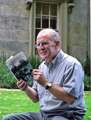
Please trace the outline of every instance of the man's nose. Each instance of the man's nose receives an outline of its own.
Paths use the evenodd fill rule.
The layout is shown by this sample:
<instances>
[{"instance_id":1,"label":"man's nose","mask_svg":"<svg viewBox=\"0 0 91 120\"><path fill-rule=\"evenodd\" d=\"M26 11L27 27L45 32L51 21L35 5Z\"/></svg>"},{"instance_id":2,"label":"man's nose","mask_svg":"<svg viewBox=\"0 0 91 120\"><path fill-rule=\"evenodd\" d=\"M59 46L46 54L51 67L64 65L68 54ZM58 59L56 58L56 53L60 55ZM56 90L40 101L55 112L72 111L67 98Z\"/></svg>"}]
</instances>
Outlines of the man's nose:
<instances>
[{"instance_id":1,"label":"man's nose","mask_svg":"<svg viewBox=\"0 0 91 120\"><path fill-rule=\"evenodd\" d=\"M43 44L41 42L40 47L40 48L44 48Z\"/></svg>"}]
</instances>

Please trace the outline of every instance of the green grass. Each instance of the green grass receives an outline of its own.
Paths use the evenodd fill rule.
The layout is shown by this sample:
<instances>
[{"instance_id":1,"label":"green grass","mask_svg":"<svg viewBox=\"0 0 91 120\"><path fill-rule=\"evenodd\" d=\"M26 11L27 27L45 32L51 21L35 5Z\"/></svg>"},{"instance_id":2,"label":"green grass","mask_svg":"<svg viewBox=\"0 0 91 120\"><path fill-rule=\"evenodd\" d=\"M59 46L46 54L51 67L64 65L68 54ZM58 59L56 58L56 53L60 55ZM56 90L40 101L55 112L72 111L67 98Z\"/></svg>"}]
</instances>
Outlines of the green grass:
<instances>
[{"instance_id":1,"label":"green grass","mask_svg":"<svg viewBox=\"0 0 91 120\"><path fill-rule=\"evenodd\" d=\"M36 104L31 101L25 94L23 91L4 91L6 90L2 91L1 89L0 94L0 120L2 120L3 116L4 116L8 114L14 113L18 113L30 111L38 112L39 110L39 103L36 103ZM91 120L90 115L91 117L91 92L84 92L85 96L85 102L87 111L86 114L88 115L84 116L84 119L82 120Z\"/></svg>"},{"instance_id":2,"label":"green grass","mask_svg":"<svg viewBox=\"0 0 91 120\"><path fill-rule=\"evenodd\" d=\"M83 120L91 120L91 91L89 92L84 92L85 97L84 98L87 111L86 112L86 117L85 115Z\"/></svg>"},{"instance_id":3,"label":"green grass","mask_svg":"<svg viewBox=\"0 0 91 120\"><path fill-rule=\"evenodd\" d=\"M0 120L2 120L3 117L8 114L14 113L18 113L30 111L37 111L38 113L39 109L39 103L36 103L36 104L31 101L25 94L23 91L0 91Z\"/></svg>"}]
</instances>

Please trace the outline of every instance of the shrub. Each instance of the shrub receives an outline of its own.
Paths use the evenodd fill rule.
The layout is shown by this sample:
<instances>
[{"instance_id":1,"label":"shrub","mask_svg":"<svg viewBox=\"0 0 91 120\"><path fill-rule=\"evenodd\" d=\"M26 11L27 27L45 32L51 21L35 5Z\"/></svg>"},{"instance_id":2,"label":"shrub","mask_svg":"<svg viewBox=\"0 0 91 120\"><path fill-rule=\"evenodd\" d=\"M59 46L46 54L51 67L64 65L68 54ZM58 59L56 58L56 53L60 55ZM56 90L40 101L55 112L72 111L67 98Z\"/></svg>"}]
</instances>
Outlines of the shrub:
<instances>
[{"instance_id":1,"label":"shrub","mask_svg":"<svg viewBox=\"0 0 91 120\"><path fill-rule=\"evenodd\" d=\"M17 81L10 71L4 63L0 63L0 87L3 88L17 88L16 81L17 83Z\"/></svg>"},{"instance_id":2,"label":"shrub","mask_svg":"<svg viewBox=\"0 0 91 120\"><path fill-rule=\"evenodd\" d=\"M84 69L85 74L89 76L90 76L90 58L87 58L85 62L82 64Z\"/></svg>"},{"instance_id":3,"label":"shrub","mask_svg":"<svg viewBox=\"0 0 91 120\"><path fill-rule=\"evenodd\" d=\"M35 56L31 55L31 57L30 55L28 59L29 61L32 65L34 69L38 69L39 66L43 60L38 56Z\"/></svg>"},{"instance_id":4,"label":"shrub","mask_svg":"<svg viewBox=\"0 0 91 120\"><path fill-rule=\"evenodd\" d=\"M87 90L91 90L91 77L90 77L85 74L84 77L84 90L87 91Z\"/></svg>"},{"instance_id":5,"label":"shrub","mask_svg":"<svg viewBox=\"0 0 91 120\"><path fill-rule=\"evenodd\" d=\"M84 62L83 62L79 60L81 63L83 67L85 75L84 76L84 90L86 90L86 91L91 89L91 83L90 70L90 59L87 55L86 61Z\"/></svg>"}]
</instances>

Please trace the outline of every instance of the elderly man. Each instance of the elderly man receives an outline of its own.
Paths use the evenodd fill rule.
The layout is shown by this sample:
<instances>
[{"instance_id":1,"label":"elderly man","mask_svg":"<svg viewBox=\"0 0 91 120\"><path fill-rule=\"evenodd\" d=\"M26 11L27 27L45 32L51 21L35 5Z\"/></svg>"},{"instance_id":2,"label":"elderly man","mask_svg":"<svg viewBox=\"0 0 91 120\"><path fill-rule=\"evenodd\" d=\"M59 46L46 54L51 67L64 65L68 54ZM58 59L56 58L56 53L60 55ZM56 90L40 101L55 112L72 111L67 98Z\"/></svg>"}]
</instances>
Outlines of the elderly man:
<instances>
[{"instance_id":1,"label":"elderly man","mask_svg":"<svg viewBox=\"0 0 91 120\"><path fill-rule=\"evenodd\" d=\"M58 33L52 29L42 29L44 30L40 31L37 37L36 44L37 42L36 47L41 58L45 60L46 61L42 62L38 69L34 69L32 73L33 73L33 75L34 83L32 87L29 87L28 84L30 84L22 80L18 81L17 84L20 89L21 90L25 91L26 95L34 102L39 102L40 106L40 112L27 112L25 113L8 115L3 118L3 120L82 120L83 116L84 114L85 116L86 110L84 100L84 92L83 94L84 87L83 82L84 76L84 72L82 67L80 63L74 58L66 54L61 50L60 49L60 38Z\"/></svg>"}]
</instances>

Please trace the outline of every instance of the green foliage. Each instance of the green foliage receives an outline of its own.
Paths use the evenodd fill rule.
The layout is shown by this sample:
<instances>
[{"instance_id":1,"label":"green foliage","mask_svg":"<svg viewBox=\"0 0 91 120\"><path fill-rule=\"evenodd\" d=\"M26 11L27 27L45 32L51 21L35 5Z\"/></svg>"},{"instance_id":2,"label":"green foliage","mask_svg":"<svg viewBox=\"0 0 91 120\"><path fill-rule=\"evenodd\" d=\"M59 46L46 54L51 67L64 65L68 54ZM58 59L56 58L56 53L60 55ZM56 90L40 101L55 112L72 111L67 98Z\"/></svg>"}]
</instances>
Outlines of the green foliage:
<instances>
[{"instance_id":1,"label":"green foliage","mask_svg":"<svg viewBox=\"0 0 91 120\"><path fill-rule=\"evenodd\" d=\"M40 57L39 56L35 56L31 55L31 57L30 55L28 59L29 61L32 65L34 69L38 69L38 68L42 61Z\"/></svg>"},{"instance_id":2,"label":"green foliage","mask_svg":"<svg viewBox=\"0 0 91 120\"><path fill-rule=\"evenodd\" d=\"M84 90L91 90L91 83L90 70L90 58L88 56L86 60L83 64L83 62L81 62L84 70L85 75L84 78Z\"/></svg>"},{"instance_id":3,"label":"green foliage","mask_svg":"<svg viewBox=\"0 0 91 120\"><path fill-rule=\"evenodd\" d=\"M0 63L0 88L17 88L16 81L17 83L17 81L13 75L4 63Z\"/></svg>"},{"instance_id":4,"label":"green foliage","mask_svg":"<svg viewBox=\"0 0 91 120\"><path fill-rule=\"evenodd\" d=\"M5 54L1 54L0 58L0 62L4 63L6 59L6 55Z\"/></svg>"},{"instance_id":5,"label":"green foliage","mask_svg":"<svg viewBox=\"0 0 91 120\"><path fill-rule=\"evenodd\" d=\"M89 76L90 76L90 58L87 58L85 62L82 64L84 69L85 74Z\"/></svg>"},{"instance_id":6,"label":"green foliage","mask_svg":"<svg viewBox=\"0 0 91 120\"><path fill-rule=\"evenodd\" d=\"M85 86L84 90L91 90L91 77L90 77L85 74L84 79L84 88Z\"/></svg>"},{"instance_id":7,"label":"green foliage","mask_svg":"<svg viewBox=\"0 0 91 120\"><path fill-rule=\"evenodd\" d=\"M6 54L2 53L0 56L0 61L1 63L5 63L5 61L10 57L10 53L7 57Z\"/></svg>"}]
</instances>

